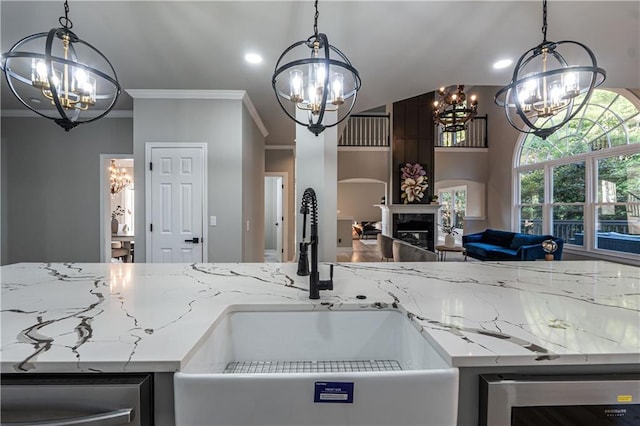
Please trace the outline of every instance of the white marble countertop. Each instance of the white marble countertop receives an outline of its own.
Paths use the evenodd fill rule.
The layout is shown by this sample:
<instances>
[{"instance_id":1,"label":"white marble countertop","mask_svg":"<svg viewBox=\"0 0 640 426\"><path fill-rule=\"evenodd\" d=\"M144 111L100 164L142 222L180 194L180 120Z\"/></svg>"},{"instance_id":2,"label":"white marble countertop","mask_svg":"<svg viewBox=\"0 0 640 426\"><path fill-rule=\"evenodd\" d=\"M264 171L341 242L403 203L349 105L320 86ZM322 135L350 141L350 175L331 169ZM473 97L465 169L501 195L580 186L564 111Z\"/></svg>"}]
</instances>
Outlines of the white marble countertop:
<instances>
[{"instance_id":1,"label":"white marble countertop","mask_svg":"<svg viewBox=\"0 0 640 426\"><path fill-rule=\"evenodd\" d=\"M574 262L490 262L335 264L334 291L323 291L318 301L308 299L308 277L297 277L295 264L44 264L26 263L1 267L1 372L68 372L177 371L216 319L232 305L245 304L301 305L308 309L398 305L423 327L423 332L453 366L498 366L616 364L640 363L640 268L613 263L592 261ZM321 279L327 279L328 267L321 264ZM366 295L366 300L357 300L356 295Z\"/></svg>"}]
</instances>

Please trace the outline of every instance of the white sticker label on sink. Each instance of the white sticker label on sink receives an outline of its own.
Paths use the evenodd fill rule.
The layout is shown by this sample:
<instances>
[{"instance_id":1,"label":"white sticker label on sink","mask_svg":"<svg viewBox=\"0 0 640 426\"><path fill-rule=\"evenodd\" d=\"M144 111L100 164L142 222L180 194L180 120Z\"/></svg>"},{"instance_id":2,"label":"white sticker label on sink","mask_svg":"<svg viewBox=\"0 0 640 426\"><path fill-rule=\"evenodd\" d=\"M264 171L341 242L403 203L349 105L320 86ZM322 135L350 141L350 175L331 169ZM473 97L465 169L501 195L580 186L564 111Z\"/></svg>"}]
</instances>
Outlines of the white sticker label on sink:
<instances>
[{"instance_id":1,"label":"white sticker label on sink","mask_svg":"<svg viewBox=\"0 0 640 426\"><path fill-rule=\"evenodd\" d=\"M315 382L314 401L316 403L353 403L354 389L354 382Z\"/></svg>"}]
</instances>

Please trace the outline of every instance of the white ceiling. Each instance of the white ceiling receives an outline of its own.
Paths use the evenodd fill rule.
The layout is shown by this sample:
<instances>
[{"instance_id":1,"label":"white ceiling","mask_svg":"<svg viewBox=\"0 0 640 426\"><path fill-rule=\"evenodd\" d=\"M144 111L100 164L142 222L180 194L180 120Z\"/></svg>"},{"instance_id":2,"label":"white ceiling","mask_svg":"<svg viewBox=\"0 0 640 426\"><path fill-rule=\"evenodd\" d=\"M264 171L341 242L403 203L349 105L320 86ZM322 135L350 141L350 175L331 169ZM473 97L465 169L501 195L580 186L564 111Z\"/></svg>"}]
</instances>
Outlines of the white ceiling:
<instances>
[{"instance_id":1,"label":"white ceiling","mask_svg":"<svg viewBox=\"0 0 640 426\"><path fill-rule=\"evenodd\" d=\"M273 144L293 144L294 125L279 108L271 87L271 78L277 57L292 43L308 38L313 32L313 1L159 1L71 0L69 4L73 30L81 39L92 44L110 59L124 89L190 89L247 90L269 132L267 142ZM330 43L344 52L361 74L363 85L354 111L359 112L431 91L439 87L454 84L503 86L511 79L512 66L498 72L492 69L492 62L507 57L517 60L520 55L542 41L542 0L502 1L342 1L320 0L319 31L327 34ZM549 0L548 40L577 40L590 47L607 73L606 87L640 88L640 1L569 1ZM59 26L57 18L63 14L63 1L0 0L1 23L0 42L3 53L22 37ZM2 78L2 106L4 110L18 108ZM248 51L260 53L264 59L263 64L251 66L242 59ZM132 99L125 92L117 104L117 109L132 109Z\"/></svg>"}]
</instances>

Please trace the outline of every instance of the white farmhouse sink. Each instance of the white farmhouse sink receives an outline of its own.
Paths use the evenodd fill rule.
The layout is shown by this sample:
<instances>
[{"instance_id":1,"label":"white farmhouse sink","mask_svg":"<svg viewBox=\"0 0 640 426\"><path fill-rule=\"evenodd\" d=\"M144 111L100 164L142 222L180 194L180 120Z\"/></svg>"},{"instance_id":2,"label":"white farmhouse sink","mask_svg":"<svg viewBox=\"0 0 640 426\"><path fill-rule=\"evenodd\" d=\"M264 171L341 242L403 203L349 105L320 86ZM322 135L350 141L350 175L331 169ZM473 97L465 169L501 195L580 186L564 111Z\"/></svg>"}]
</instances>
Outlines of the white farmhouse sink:
<instances>
[{"instance_id":1,"label":"white farmhouse sink","mask_svg":"<svg viewBox=\"0 0 640 426\"><path fill-rule=\"evenodd\" d=\"M384 310L292 311L282 306L258 305L251 310L246 306L235 307L223 314L174 378L176 424L181 425L455 425L457 416L458 371L446 363L407 317L396 309Z\"/></svg>"}]
</instances>

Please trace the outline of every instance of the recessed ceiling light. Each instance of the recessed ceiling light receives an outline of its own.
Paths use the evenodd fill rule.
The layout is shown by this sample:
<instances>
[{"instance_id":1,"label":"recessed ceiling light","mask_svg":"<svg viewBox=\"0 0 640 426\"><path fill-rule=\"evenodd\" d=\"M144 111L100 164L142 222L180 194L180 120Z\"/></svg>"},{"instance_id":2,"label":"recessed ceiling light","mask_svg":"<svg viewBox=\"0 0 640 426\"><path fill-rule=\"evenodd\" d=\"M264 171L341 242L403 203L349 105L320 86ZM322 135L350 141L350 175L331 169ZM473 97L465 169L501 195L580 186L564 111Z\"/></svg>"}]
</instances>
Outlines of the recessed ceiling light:
<instances>
[{"instance_id":1,"label":"recessed ceiling light","mask_svg":"<svg viewBox=\"0 0 640 426\"><path fill-rule=\"evenodd\" d=\"M249 53L245 55L245 60L250 63L253 64L258 64L262 62L262 58L260 55L253 53Z\"/></svg>"},{"instance_id":2,"label":"recessed ceiling light","mask_svg":"<svg viewBox=\"0 0 640 426\"><path fill-rule=\"evenodd\" d=\"M503 59L497 61L493 64L493 68L496 69L502 69L507 67L511 65L513 61L510 59Z\"/></svg>"}]
</instances>

